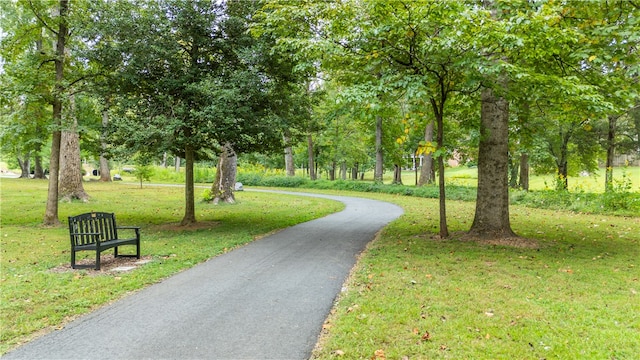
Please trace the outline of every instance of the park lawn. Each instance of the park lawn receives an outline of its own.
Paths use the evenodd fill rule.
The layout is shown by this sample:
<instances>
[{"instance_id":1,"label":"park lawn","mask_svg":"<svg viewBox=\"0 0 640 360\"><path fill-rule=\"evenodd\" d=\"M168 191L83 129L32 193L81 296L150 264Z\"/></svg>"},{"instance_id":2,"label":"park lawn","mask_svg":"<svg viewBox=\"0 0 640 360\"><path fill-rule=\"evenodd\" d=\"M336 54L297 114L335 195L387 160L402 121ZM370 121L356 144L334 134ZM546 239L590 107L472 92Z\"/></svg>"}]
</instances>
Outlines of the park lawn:
<instances>
[{"instance_id":1,"label":"park lawn","mask_svg":"<svg viewBox=\"0 0 640 360\"><path fill-rule=\"evenodd\" d=\"M521 248L437 239L437 200L379 194L323 191L327 193L368 197L398 203L406 213L387 227L362 256L324 328L324 335L314 356L321 359L342 358L355 359L486 358L634 358L640 349L640 264L640 217L617 217L535 209L511 206L512 226L518 234L535 240L539 248ZM66 228L45 229L40 227L46 195L46 182L2 179L1 283L0 308L3 320L1 353L33 337L40 331L62 326L71 318L88 311L269 232L340 208L338 204L317 199L250 192L238 193L239 205L218 207L198 202L196 211L204 227L186 231L168 225L182 219L182 188L90 183L84 184L93 198L90 203L61 204L61 217L86 211L115 211L122 225L143 225L143 253L152 255L154 261L126 274L96 274L92 271L52 272L55 268L68 263L68 236ZM472 221L474 203L448 201L450 230L467 231Z\"/></svg>"},{"instance_id":2,"label":"park lawn","mask_svg":"<svg viewBox=\"0 0 640 360\"><path fill-rule=\"evenodd\" d=\"M347 358L351 359L636 359L640 351L640 217L627 218L535 209L511 206L512 227L519 235L533 240L539 245L535 248L494 245L458 240L460 232L448 240L437 239L438 200L365 194L366 196L394 202L405 208L405 214L386 228L361 257L323 330L323 336L314 354L315 359ZM456 232L468 230L473 220L474 203L448 201L449 229Z\"/></svg>"},{"instance_id":3,"label":"park lawn","mask_svg":"<svg viewBox=\"0 0 640 360\"><path fill-rule=\"evenodd\" d=\"M277 230L332 213L343 208L343 204L331 200L254 192L236 192L237 205L210 205L196 199L196 215L199 223L191 229L177 227L184 213L184 189L180 187L155 187L144 185L143 189L134 184L85 182L85 188L92 198L89 203L60 203L59 215L64 224L55 228L41 227L46 201L47 181L1 178L0 279L0 354L45 332L62 327L71 319L122 297L129 293ZM91 211L115 212L119 225L141 225L142 254L153 261L127 273L86 270L70 271L69 237L65 217ZM93 258L92 252L80 252L78 258ZM105 250L103 257L112 253Z\"/></svg>"},{"instance_id":4,"label":"park lawn","mask_svg":"<svg viewBox=\"0 0 640 360\"><path fill-rule=\"evenodd\" d=\"M605 169L600 168L593 173L586 176L568 176L569 191L574 192L583 192L600 193L604 192L605 187L604 185ZM453 185L477 187L477 167L459 166L445 169L445 176L448 185ZM626 191L640 191L640 167L637 166L633 167L616 167L613 169L614 179L614 185L622 186L622 182L627 182L631 188ZM534 191L539 190L554 190L556 185L555 175L551 174L543 175L531 174L530 179L530 190ZM403 183L406 185L415 185L415 173L412 171L403 171ZM391 182L390 177L384 181Z\"/></svg>"}]
</instances>

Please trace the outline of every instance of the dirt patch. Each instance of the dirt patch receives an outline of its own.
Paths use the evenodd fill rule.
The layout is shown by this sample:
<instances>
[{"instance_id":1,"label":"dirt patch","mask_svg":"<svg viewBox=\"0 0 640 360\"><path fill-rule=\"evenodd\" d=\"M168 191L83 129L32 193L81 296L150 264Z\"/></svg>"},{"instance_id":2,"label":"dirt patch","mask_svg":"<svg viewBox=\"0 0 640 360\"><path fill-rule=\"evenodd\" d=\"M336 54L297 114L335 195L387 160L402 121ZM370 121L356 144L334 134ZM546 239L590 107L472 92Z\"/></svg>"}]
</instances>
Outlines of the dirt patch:
<instances>
[{"instance_id":1,"label":"dirt patch","mask_svg":"<svg viewBox=\"0 0 640 360\"><path fill-rule=\"evenodd\" d=\"M153 260L151 256L143 256L139 259L132 257L122 257L114 258L113 254L106 254L101 256L101 270L95 270L92 268L72 269L70 263L68 263L61 265L49 270L50 272L59 273L83 271L87 271L89 275L97 275L115 272L117 268L132 270ZM75 263L78 265L89 265L93 266L95 263L95 259L91 258L79 260Z\"/></svg>"},{"instance_id":2,"label":"dirt patch","mask_svg":"<svg viewBox=\"0 0 640 360\"><path fill-rule=\"evenodd\" d=\"M475 242L482 245L501 246L512 247L517 248L540 249L540 244L537 240L528 238L518 237L479 237L471 235L467 233L462 233L455 237L463 241Z\"/></svg>"},{"instance_id":3,"label":"dirt patch","mask_svg":"<svg viewBox=\"0 0 640 360\"><path fill-rule=\"evenodd\" d=\"M435 241L444 241L457 240L465 242L475 242L483 245L498 246L502 246L518 248L539 249L541 246L539 242L535 239L519 237L479 237L471 235L466 232L456 232L451 234L449 238L442 239L439 235L429 234L416 235L415 238L429 239Z\"/></svg>"},{"instance_id":4,"label":"dirt patch","mask_svg":"<svg viewBox=\"0 0 640 360\"><path fill-rule=\"evenodd\" d=\"M179 223L170 223L153 226L152 228L156 230L165 231L173 231L177 232L182 231L191 231L200 230L211 229L219 225L220 222L216 221L199 221L192 224L186 225L182 225Z\"/></svg>"}]
</instances>

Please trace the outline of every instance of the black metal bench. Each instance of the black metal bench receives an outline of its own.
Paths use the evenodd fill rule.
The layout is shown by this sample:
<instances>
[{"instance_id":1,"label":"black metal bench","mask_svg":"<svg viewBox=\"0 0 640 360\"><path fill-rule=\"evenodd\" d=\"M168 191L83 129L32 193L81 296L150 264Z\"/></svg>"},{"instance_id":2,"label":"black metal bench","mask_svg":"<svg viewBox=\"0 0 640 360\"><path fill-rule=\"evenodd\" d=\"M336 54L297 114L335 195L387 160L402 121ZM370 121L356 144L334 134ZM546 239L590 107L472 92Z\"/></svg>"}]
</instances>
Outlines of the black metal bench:
<instances>
[{"instance_id":1,"label":"black metal bench","mask_svg":"<svg viewBox=\"0 0 640 360\"><path fill-rule=\"evenodd\" d=\"M71 267L75 269L80 268L91 268L91 265L80 265L76 264L76 251L96 251L95 270L100 270L100 252L114 247L114 257L135 257L140 259L140 228L135 226L124 226L118 227L116 224L115 214L102 212L92 212L70 217L68 218L71 244ZM118 247L125 245L136 245L136 255L118 255ZM135 231L135 237L127 238L120 238L117 231L121 229L129 229Z\"/></svg>"}]
</instances>

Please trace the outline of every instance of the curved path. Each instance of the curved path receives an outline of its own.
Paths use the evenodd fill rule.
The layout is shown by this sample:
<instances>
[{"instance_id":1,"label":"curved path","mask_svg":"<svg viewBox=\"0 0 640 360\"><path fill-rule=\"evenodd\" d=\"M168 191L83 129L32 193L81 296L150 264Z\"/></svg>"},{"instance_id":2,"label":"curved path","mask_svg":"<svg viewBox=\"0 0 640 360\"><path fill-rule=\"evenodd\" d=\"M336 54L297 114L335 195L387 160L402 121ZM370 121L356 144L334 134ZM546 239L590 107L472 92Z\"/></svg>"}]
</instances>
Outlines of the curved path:
<instances>
[{"instance_id":1,"label":"curved path","mask_svg":"<svg viewBox=\"0 0 640 360\"><path fill-rule=\"evenodd\" d=\"M291 193L297 195L322 197L337 200L347 204L344 211L297 225L210 260L78 319L62 329L35 340L5 355L2 359L304 359L309 358L325 320L342 285L356 261L356 257L381 228L402 214L402 209L396 205L367 199L313 194Z\"/></svg>"}]
</instances>

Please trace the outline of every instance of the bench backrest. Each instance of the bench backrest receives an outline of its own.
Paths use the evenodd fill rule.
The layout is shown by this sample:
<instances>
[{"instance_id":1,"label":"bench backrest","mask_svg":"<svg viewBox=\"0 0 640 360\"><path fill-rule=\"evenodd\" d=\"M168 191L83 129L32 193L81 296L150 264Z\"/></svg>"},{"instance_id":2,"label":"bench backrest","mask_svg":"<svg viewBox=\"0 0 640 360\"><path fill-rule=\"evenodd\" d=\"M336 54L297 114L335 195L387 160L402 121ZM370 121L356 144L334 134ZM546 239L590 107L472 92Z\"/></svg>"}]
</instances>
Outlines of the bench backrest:
<instances>
[{"instance_id":1,"label":"bench backrest","mask_svg":"<svg viewBox=\"0 0 640 360\"><path fill-rule=\"evenodd\" d=\"M115 214L102 212L92 212L70 217L69 218L69 228L72 245L82 245L91 244L96 242L96 236L86 234L88 233L100 233L99 237L100 241L105 241L118 239L116 225Z\"/></svg>"}]
</instances>

